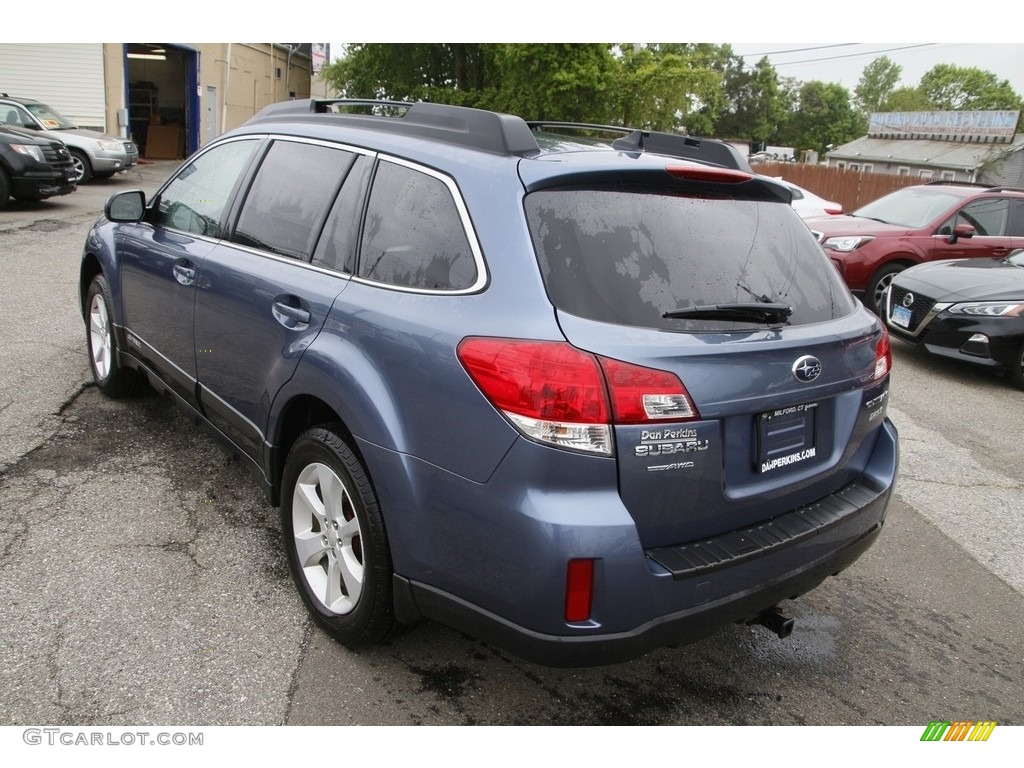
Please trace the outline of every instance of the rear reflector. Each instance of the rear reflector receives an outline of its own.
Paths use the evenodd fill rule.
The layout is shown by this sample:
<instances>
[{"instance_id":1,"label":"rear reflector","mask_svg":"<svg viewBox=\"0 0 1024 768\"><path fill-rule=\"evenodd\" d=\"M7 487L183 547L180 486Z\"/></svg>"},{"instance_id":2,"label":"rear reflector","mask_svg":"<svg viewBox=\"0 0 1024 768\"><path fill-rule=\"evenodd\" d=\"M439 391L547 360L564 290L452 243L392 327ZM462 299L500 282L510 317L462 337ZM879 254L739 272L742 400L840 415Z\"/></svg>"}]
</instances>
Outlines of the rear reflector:
<instances>
[{"instance_id":1,"label":"rear reflector","mask_svg":"<svg viewBox=\"0 0 1024 768\"><path fill-rule=\"evenodd\" d=\"M574 559L569 561L567 570L566 585L565 620L570 623L586 621L590 619L592 605L593 591L594 559Z\"/></svg>"}]
</instances>

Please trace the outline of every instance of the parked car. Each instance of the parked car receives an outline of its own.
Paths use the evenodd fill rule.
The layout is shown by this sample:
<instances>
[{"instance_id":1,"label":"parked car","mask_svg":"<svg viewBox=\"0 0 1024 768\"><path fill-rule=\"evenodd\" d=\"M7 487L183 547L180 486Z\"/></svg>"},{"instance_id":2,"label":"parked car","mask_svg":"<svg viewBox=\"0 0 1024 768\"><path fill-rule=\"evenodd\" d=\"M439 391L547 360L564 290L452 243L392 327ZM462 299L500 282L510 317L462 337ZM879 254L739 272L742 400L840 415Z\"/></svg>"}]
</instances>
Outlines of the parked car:
<instances>
[{"instance_id":1,"label":"parked car","mask_svg":"<svg viewBox=\"0 0 1024 768\"><path fill-rule=\"evenodd\" d=\"M10 125L28 130L50 132L66 144L73 158L77 184L87 184L94 178L107 178L118 172L126 170L136 165L139 159L139 152L134 142L117 138L79 127L51 107L36 100L10 97L6 94L0 94L0 119Z\"/></svg>"},{"instance_id":2,"label":"parked car","mask_svg":"<svg viewBox=\"0 0 1024 768\"><path fill-rule=\"evenodd\" d=\"M1024 250L1016 250L1008 257L943 261L909 268L894 278L884 299L884 320L895 336L910 343L922 346L931 353L1006 372L1011 382L1024 390Z\"/></svg>"},{"instance_id":3,"label":"parked car","mask_svg":"<svg viewBox=\"0 0 1024 768\"><path fill-rule=\"evenodd\" d=\"M1015 248L1024 246L1024 190L946 182L903 187L847 215L808 219L807 222L853 292L861 297L868 308L880 314L882 294L897 273L915 264L948 259L982 257L1003 257Z\"/></svg>"},{"instance_id":4,"label":"parked car","mask_svg":"<svg viewBox=\"0 0 1024 768\"><path fill-rule=\"evenodd\" d=\"M284 545L297 589L316 624L349 646L381 641L420 619L435 619L543 664L577 666L624 660L661 646L695 640L733 622L759 622L785 637L793 625L777 606L852 564L880 534L897 469L897 432L885 415L891 356L886 328L852 297L777 183L718 163L731 156L729 145L681 136L626 131L609 146L556 134L511 115L426 103L402 106L402 116L351 114L345 100L304 100L272 105L193 155L148 201L140 190L115 194L86 238L79 291L94 379L100 391L114 397L134 390L142 379L168 395L251 465L280 514Z\"/></svg>"},{"instance_id":5,"label":"parked car","mask_svg":"<svg viewBox=\"0 0 1024 768\"><path fill-rule=\"evenodd\" d=\"M12 197L20 201L36 201L73 192L76 188L73 165L67 148L61 141L42 137L34 133L21 131L0 123L0 208L4 207Z\"/></svg>"},{"instance_id":6,"label":"parked car","mask_svg":"<svg viewBox=\"0 0 1024 768\"><path fill-rule=\"evenodd\" d=\"M792 191L792 208L804 219L842 214L843 208L841 204L821 197L789 181L776 177L780 181Z\"/></svg>"}]
</instances>

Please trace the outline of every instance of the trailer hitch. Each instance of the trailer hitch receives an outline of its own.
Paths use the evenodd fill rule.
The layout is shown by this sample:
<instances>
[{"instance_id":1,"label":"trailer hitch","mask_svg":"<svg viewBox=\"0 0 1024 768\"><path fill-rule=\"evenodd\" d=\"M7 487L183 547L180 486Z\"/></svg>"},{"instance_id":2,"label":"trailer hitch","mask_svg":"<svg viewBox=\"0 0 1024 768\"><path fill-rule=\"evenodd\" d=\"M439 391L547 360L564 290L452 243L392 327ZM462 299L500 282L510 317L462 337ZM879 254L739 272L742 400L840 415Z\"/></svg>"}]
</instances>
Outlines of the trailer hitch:
<instances>
[{"instance_id":1,"label":"trailer hitch","mask_svg":"<svg viewBox=\"0 0 1024 768\"><path fill-rule=\"evenodd\" d=\"M755 623L765 627L774 633L780 638L785 639L791 635L794 625L794 619L784 615L779 607L775 606L759 615L756 620L749 623Z\"/></svg>"}]
</instances>

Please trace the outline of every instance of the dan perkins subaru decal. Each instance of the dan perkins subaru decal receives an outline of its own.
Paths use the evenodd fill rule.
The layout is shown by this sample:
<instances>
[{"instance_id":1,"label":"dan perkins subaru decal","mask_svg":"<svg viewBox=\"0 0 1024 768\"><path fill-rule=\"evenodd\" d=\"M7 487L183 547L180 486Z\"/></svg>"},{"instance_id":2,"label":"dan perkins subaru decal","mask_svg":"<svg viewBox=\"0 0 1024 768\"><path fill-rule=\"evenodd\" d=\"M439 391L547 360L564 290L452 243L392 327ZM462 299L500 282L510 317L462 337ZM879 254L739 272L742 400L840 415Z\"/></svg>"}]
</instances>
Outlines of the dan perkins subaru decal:
<instances>
[{"instance_id":1,"label":"dan perkins subaru decal","mask_svg":"<svg viewBox=\"0 0 1024 768\"><path fill-rule=\"evenodd\" d=\"M687 469L694 467L694 462L686 459L690 454L706 451L709 447L709 440L699 438L697 430L692 428L666 428L662 429L643 429L641 436L641 443L633 448L636 457L665 458L669 460L665 463L647 466L647 472Z\"/></svg>"}]
</instances>

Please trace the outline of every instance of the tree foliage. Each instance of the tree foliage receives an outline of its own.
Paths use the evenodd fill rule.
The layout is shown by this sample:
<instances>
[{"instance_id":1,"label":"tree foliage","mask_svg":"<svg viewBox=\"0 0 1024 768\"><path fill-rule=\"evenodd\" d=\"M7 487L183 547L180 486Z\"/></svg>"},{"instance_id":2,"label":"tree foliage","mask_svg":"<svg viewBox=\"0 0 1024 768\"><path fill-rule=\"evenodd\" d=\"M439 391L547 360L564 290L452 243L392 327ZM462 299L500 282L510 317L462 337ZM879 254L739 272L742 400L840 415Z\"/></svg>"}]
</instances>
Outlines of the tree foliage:
<instances>
[{"instance_id":1,"label":"tree foliage","mask_svg":"<svg viewBox=\"0 0 1024 768\"><path fill-rule=\"evenodd\" d=\"M988 71L941 64L929 71L916 86L898 86L901 68L884 56L866 66L852 97L840 84L780 78L766 56L751 67L726 44L524 44L494 43L383 44L369 43L347 45L344 56L324 69L323 77L344 97L408 101L428 101L492 109L534 119L613 124L718 137L825 151L827 146L843 144L866 132L866 117L870 112L945 109L1023 109L1022 100L1007 83Z\"/></svg>"},{"instance_id":2,"label":"tree foliage","mask_svg":"<svg viewBox=\"0 0 1024 768\"><path fill-rule=\"evenodd\" d=\"M921 79L920 88L938 110L982 110L1021 109L1023 105L1020 96L1016 94L1007 79L1001 80L993 73L973 67L964 67L948 64L939 64L927 72Z\"/></svg>"},{"instance_id":3,"label":"tree foliage","mask_svg":"<svg viewBox=\"0 0 1024 768\"><path fill-rule=\"evenodd\" d=\"M887 57L883 56L874 60L866 66L856 87L854 93L855 106L863 115L867 116L874 112L880 111L899 82L902 68Z\"/></svg>"}]
</instances>

